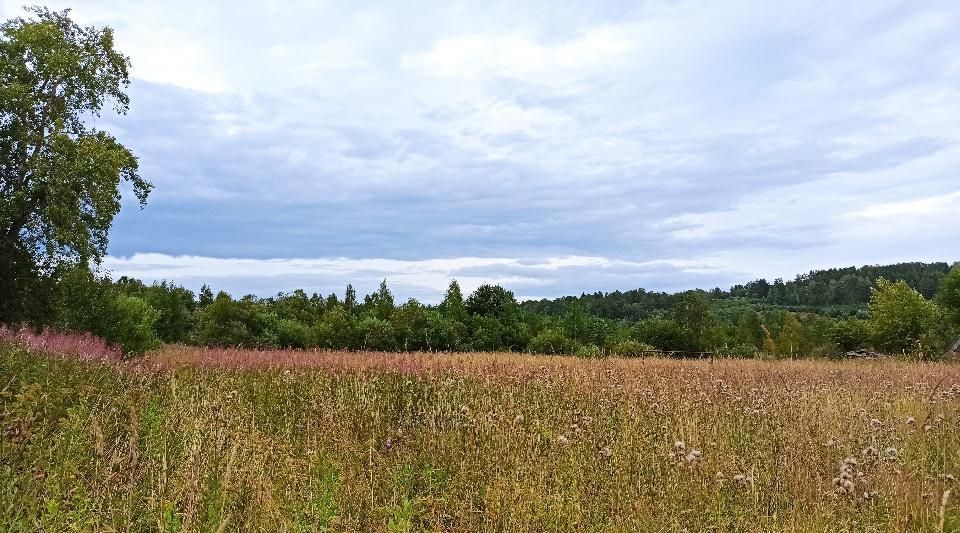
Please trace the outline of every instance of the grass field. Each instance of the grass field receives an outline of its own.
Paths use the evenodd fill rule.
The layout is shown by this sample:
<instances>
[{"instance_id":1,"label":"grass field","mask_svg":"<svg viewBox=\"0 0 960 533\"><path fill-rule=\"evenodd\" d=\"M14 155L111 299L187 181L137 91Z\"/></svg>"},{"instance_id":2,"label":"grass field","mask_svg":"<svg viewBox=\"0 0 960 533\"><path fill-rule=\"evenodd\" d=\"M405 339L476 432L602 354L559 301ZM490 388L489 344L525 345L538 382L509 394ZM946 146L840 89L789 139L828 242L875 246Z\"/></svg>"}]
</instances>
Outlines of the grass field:
<instances>
[{"instance_id":1,"label":"grass field","mask_svg":"<svg viewBox=\"0 0 960 533\"><path fill-rule=\"evenodd\" d=\"M169 347L136 362L82 361L0 346L0 531L824 531L960 531L955 477L960 475L960 366L901 362L598 360L507 354L420 354L248 352Z\"/></svg>"}]
</instances>

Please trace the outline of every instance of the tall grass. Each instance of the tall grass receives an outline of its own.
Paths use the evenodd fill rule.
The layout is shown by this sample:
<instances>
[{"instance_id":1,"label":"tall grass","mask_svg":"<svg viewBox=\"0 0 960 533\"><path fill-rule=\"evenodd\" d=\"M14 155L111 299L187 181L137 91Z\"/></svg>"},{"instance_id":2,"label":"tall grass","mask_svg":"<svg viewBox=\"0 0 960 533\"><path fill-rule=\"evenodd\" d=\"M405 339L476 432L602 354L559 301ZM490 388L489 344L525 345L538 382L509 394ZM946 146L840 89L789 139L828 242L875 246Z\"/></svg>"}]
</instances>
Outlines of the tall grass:
<instances>
[{"instance_id":1,"label":"tall grass","mask_svg":"<svg viewBox=\"0 0 960 533\"><path fill-rule=\"evenodd\" d=\"M171 347L137 362L88 362L48 356L9 346L0 348L0 529L7 531L529 531L947 531L960 529L960 512L948 493L960 471L960 367L940 364L898 362L597 360L503 354L455 355L231 351Z\"/></svg>"}]
</instances>

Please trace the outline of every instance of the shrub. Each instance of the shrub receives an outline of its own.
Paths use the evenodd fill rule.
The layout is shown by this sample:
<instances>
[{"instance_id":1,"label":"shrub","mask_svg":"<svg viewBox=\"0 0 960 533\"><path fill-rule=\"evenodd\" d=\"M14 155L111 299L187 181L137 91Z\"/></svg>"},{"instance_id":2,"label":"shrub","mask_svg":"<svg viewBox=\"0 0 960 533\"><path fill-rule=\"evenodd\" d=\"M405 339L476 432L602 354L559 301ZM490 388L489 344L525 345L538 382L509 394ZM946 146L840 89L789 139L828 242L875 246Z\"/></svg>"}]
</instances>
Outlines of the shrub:
<instances>
[{"instance_id":1,"label":"shrub","mask_svg":"<svg viewBox=\"0 0 960 533\"><path fill-rule=\"evenodd\" d=\"M841 321L836 322L830 335L830 338L840 351L845 352L866 347L870 341L870 333L867 322L856 318L851 317Z\"/></svg>"},{"instance_id":2,"label":"shrub","mask_svg":"<svg viewBox=\"0 0 960 533\"><path fill-rule=\"evenodd\" d=\"M297 320L289 319L278 319L272 326L277 345L279 348L293 348L302 349L312 345L312 337L310 329L305 325Z\"/></svg>"},{"instance_id":3,"label":"shrub","mask_svg":"<svg viewBox=\"0 0 960 533\"><path fill-rule=\"evenodd\" d=\"M531 340L528 345L528 349L530 352L546 354L571 354L576 352L580 347L579 343L571 339L558 330L552 329L547 329L542 331Z\"/></svg>"},{"instance_id":4,"label":"shrub","mask_svg":"<svg viewBox=\"0 0 960 533\"><path fill-rule=\"evenodd\" d=\"M160 317L160 312L141 298L132 296L118 295L114 299L115 315L113 323L106 326L104 333L105 338L112 343L119 344L126 355L134 355L141 354L148 350L159 347L161 343L154 328L156 323Z\"/></svg>"},{"instance_id":5,"label":"shrub","mask_svg":"<svg viewBox=\"0 0 960 533\"><path fill-rule=\"evenodd\" d=\"M759 349L755 346L751 344L747 344L739 344L725 349L720 352L723 354L731 357L742 358L755 358L759 353Z\"/></svg>"},{"instance_id":6,"label":"shrub","mask_svg":"<svg viewBox=\"0 0 960 533\"><path fill-rule=\"evenodd\" d=\"M617 342L611 348L611 353L614 355L624 357L634 357L644 355L644 352L655 351L656 348L648 344L630 339Z\"/></svg>"},{"instance_id":7,"label":"shrub","mask_svg":"<svg viewBox=\"0 0 960 533\"><path fill-rule=\"evenodd\" d=\"M879 277L869 305L871 316L869 324L874 343L878 349L889 352L912 352L917 350L921 338L931 331L935 316L935 306L903 281L891 282Z\"/></svg>"}]
</instances>

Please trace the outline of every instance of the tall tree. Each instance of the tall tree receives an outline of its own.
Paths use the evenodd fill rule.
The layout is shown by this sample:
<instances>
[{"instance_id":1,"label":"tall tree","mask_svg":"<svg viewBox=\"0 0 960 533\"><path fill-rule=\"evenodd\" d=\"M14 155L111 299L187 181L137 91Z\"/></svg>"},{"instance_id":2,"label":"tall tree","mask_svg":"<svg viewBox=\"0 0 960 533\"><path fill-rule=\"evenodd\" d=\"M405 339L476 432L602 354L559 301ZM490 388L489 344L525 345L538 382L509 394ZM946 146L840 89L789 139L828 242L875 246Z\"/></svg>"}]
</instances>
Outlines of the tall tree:
<instances>
[{"instance_id":1,"label":"tall tree","mask_svg":"<svg viewBox=\"0 0 960 533\"><path fill-rule=\"evenodd\" d=\"M792 356L802 351L805 343L805 333L802 326L793 313L788 313L780 330L777 340L777 345L781 354Z\"/></svg>"},{"instance_id":2,"label":"tall tree","mask_svg":"<svg viewBox=\"0 0 960 533\"><path fill-rule=\"evenodd\" d=\"M499 285L484 284L476 289L465 302L465 307L470 314L487 317L494 317L502 322L514 320L517 312L517 303L514 294Z\"/></svg>"},{"instance_id":3,"label":"tall tree","mask_svg":"<svg viewBox=\"0 0 960 533\"><path fill-rule=\"evenodd\" d=\"M934 324L936 309L933 303L927 300L918 292L903 281L891 282L879 277L870 302L870 327L876 347L887 352L897 352L912 351L918 348L921 338L931 330Z\"/></svg>"},{"instance_id":4,"label":"tall tree","mask_svg":"<svg viewBox=\"0 0 960 533\"><path fill-rule=\"evenodd\" d=\"M706 295L701 291L689 291L678 295L673 311L673 318L677 326L682 349L692 351L703 351L711 348L714 322L710 307L710 303Z\"/></svg>"},{"instance_id":5,"label":"tall tree","mask_svg":"<svg viewBox=\"0 0 960 533\"><path fill-rule=\"evenodd\" d=\"M439 307L439 309L444 317L455 321L466 322L467 314L461 289L457 280L452 280L449 285L444 298Z\"/></svg>"},{"instance_id":6,"label":"tall tree","mask_svg":"<svg viewBox=\"0 0 960 533\"><path fill-rule=\"evenodd\" d=\"M353 284L348 283L345 290L345 294L343 304L343 308L349 313L353 313L357 306L357 300L356 291L352 285Z\"/></svg>"},{"instance_id":7,"label":"tall tree","mask_svg":"<svg viewBox=\"0 0 960 533\"><path fill-rule=\"evenodd\" d=\"M109 228L120 207L120 181L129 182L139 202L144 205L152 185L139 176L137 158L107 132L88 126L88 120L99 116L107 105L121 115L128 111L129 58L115 49L111 28L82 27L71 21L68 10L59 12L37 7L28 9L31 16L12 19L0 26L0 207L0 303L0 322L22 319L24 295L32 282L64 265L98 262L106 252Z\"/></svg>"},{"instance_id":8,"label":"tall tree","mask_svg":"<svg viewBox=\"0 0 960 533\"><path fill-rule=\"evenodd\" d=\"M384 279L379 286L378 290L372 294L365 297L364 308L375 317L381 320L388 320L393 313L395 308L395 304L393 296L387 285L386 279Z\"/></svg>"}]
</instances>

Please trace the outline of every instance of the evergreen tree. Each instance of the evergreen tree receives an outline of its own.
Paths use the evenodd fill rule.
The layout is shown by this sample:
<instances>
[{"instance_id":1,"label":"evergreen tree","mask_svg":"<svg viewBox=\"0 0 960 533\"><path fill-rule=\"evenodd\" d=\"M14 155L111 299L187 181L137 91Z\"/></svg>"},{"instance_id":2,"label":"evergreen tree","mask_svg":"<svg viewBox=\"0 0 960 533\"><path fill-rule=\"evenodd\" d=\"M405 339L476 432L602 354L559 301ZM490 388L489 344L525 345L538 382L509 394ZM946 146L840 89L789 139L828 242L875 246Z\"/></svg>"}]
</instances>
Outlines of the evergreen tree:
<instances>
[{"instance_id":1,"label":"evergreen tree","mask_svg":"<svg viewBox=\"0 0 960 533\"><path fill-rule=\"evenodd\" d=\"M381 320L389 320L395 309L395 305L393 296L387 285L386 279L384 279L379 286L378 290L372 294L365 297L364 307L366 312Z\"/></svg>"},{"instance_id":2,"label":"evergreen tree","mask_svg":"<svg viewBox=\"0 0 960 533\"><path fill-rule=\"evenodd\" d=\"M452 321L465 322L467 318L467 313L461 289L458 282L454 279L450 283L446 292L444 299L439 306L439 310L444 317Z\"/></svg>"}]
</instances>

